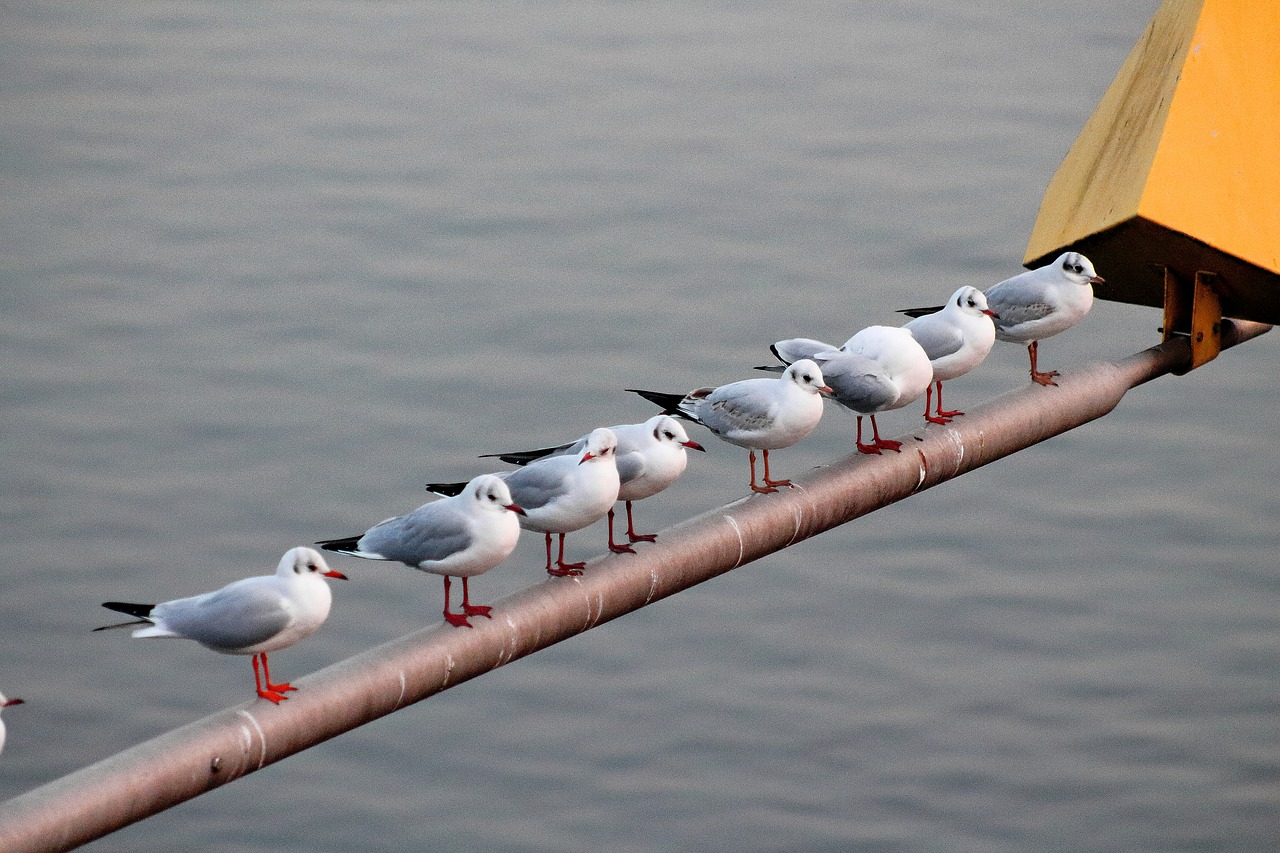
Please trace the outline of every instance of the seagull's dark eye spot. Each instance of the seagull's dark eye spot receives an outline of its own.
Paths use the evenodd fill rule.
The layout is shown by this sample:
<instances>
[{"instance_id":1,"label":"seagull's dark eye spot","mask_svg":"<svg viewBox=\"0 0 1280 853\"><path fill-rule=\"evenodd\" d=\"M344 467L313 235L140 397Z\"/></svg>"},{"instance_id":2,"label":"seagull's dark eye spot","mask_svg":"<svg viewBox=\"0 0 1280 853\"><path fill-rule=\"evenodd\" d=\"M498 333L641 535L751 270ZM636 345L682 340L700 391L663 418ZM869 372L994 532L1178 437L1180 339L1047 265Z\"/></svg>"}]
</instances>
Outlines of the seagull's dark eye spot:
<instances>
[{"instance_id":1,"label":"seagull's dark eye spot","mask_svg":"<svg viewBox=\"0 0 1280 853\"><path fill-rule=\"evenodd\" d=\"M1083 268L1081 265L1078 264L1073 267L1074 272L1078 274L1083 272Z\"/></svg>"}]
</instances>

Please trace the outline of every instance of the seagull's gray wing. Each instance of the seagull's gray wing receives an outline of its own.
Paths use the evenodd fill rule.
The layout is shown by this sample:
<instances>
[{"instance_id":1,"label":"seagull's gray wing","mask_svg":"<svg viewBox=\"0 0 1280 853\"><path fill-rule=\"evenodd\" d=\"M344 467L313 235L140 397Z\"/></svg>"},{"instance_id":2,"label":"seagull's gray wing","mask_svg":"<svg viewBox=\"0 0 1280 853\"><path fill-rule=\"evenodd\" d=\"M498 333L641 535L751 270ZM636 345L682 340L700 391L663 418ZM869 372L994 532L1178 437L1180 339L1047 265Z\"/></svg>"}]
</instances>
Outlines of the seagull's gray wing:
<instances>
[{"instance_id":1,"label":"seagull's gray wing","mask_svg":"<svg viewBox=\"0 0 1280 853\"><path fill-rule=\"evenodd\" d=\"M704 399L697 401L697 415L700 422L717 434L731 434L741 432L750 432L771 427L776 419L777 399L772 391L779 379L759 379L742 381L719 387Z\"/></svg>"},{"instance_id":2,"label":"seagull's gray wing","mask_svg":"<svg viewBox=\"0 0 1280 853\"><path fill-rule=\"evenodd\" d=\"M577 458L555 456L534 462L509 474L506 478L507 484L511 491L513 501L527 511L538 509L552 502L567 492L565 462L577 464Z\"/></svg>"},{"instance_id":3,"label":"seagull's gray wing","mask_svg":"<svg viewBox=\"0 0 1280 853\"><path fill-rule=\"evenodd\" d=\"M289 625L293 617L291 608L270 577L244 579L214 592L159 604L152 611L151 618L184 637L194 640L214 650L230 651L262 643L277 635Z\"/></svg>"},{"instance_id":4,"label":"seagull's gray wing","mask_svg":"<svg viewBox=\"0 0 1280 853\"><path fill-rule=\"evenodd\" d=\"M625 484L641 476L645 470L645 459L643 453L637 450L631 452L615 454L615 459L621 484Z\"/></svg>"},{"instance_id":5,"label":"seagull's gray wing","mask_svg":"<svg viewBox=\"0 0 1280 853\"><path fill-rule=\"evenodd\" d=\"M362 551L377 553L387 560L401 562L414 568L427 561L439 561L470 546L473 539L473 533L463 514L450 499L425 504L407 515L384 521L368 531L360 541L359 546Z\"/></svg>"},{"instance_id":6,"label":"seagull's gray wing","mask_svg":"<svg viewBox=\"0 0 1280 853\"><path fill-rule=\"evenodd\" d=\"M824 379L833 392L834 399L845 407L864 414L874 412L898 399L899 390L876 361L854 353L839 352L819 359Z\"/></svg>"},{"instance_id":7,"label":"seagull's gray wing","mask_svg":"<svg viewBox=\"0 0 1280 853\"><path fill-rule=\"evenodd\" d=\"M990 309L999 315L993 319L997 329L1006 329L1046 317L1059 307L1052 294L1052 290L1036 278L1019 276L994 285L986 294Z\"/></svg>"},{"instance_id":8,"label":"seagull's gray wing","mask_svg":"<svg viewBox=\"0 0 1280 853\"><path fill-rule=\"evenodd\" d=\"M950 323L931 321L931 317L920 318L904 325L925 351L931 361L939 359L957 352L964 346L965 339L963 333L959 327Z\"/></svg>"}]
</instances>

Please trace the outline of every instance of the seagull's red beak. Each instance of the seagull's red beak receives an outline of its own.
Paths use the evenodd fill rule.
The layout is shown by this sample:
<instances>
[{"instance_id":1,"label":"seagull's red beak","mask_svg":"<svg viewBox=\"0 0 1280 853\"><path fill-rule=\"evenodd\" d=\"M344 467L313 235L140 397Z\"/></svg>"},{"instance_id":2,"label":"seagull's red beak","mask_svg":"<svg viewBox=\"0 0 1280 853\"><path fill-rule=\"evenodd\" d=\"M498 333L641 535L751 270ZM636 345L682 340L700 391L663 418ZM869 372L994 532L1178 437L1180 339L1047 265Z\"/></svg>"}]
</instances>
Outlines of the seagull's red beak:
<instances>
[{"instance_id":1,"label":"seagull's red beak","mask_svg":"<svg viewBox=\"0 0 1280 853\"><path fill-rule=\"evenodd\" d=\"M345 580L349 579L344 574L336 570L331 570L321 573L327 577Z\"/></svg>"},{"instance_id":2,"label":"seagull's red beak","mask_svg":"<svg viewBox=\"0 0 1280 853\"><path fill-rule=\"evenodd\" d=\"M598 458L593 454L588 452L583 455L578 464L581 464L593 459Z\"/></svg>"},{"instance_id":3,"label":"seagull's red beak","mask_svg":"<svg viewBox=\"0 0 1280 853\"><path fill-rule=\"evenodd\" d=\"M1105 283L1105 279L1100 276L1096 275L1089 280L1090 284L1094 285L1101 284Z\"/></svg>"},{"instance_id":4,"label":"seagull's red beak","mask_svg":"<svg viewBox=\"0 0 1280 853\"><path fill-rule=\"evenodd\" d=\"M22 704L25 704L24 700L20 698L11 698L6 700L0 707L5 707Z\"/></svg>"},{"instance_id":5,"label":"seagull's red beak","mask_svg":"<svg viewBox=\"0 0 1280 853\"><path fill-rule=\"evenodd\" d=\"M516 504L512 503L512 504L505 505L505 509L509 510L521 516L527 515L526 511L523 508Z\"/></svg>"},{"instance_id":6,"label":"seagull's red beak","mask_svg":"<svg viewBox=\"0 0 1280 853\"><path fill-rule=\"evenodd\" d=\"M999 314L989 309L983 309L982 313L994 319L999 319Z\"/></svg>"},{"instance_id":7,"label":"seagull's red beak","mask_svg":"<svg viewBox=\"0 0 1280 853\"><path fill-rule=\"evenodd\" d=\"M697 442L690 440L681 443L681 445L687 448L705 452L705 448Z\"/></svg>"}]
</instances>

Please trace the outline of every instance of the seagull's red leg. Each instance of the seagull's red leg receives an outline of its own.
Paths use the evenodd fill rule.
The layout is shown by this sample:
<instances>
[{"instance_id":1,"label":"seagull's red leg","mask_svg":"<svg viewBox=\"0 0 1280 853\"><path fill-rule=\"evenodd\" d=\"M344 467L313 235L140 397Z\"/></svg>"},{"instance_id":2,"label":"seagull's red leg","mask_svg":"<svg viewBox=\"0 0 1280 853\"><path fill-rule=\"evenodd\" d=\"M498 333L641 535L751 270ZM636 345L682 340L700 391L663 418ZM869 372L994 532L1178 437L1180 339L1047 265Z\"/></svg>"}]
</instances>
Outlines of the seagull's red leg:
<instances>
[{"instance_id":1,"label":"seagull's red leg","mask_svg":"<svg viewBox=\"0 0 1280 853\"><path fill-rule=\"evenodd\" d=\"M794 488L793 484L789 479L779 480L771 480L769 473L769 454L767 449L762 450L764 469L764 477L763 481L767 486L772 487L785 486L789 488Z\"/></svg>"},{"instance_id":2,"label":"seagull's red leg","mask_svg":"<svg viewBox=\"0 0 1280 853\"><path fill-rule=\"evenodd\" d=\"M258 696L277 704L287 698L270 684L269 672L264 679L259 672L259 658L262 658L262 669L266 671L266 653L259 653L252 656L252 663L254 671L256 692ZM295 689L288 685L283 685L291 690Z\"/></svg>"},{"instance_id":3,"label":"seagull's red leg","mask_svg":"<svg viewBox=\"0 0 1280 853\"><path fill-rule=\"evenodd\" d=\"M900 452L901 442L895 440L883 439L878 435L878 428L874 414L870 416L873 432L873 437L876 447L883 449L892 450L896 452Z\"/></svg>"},{"instance_id":4,"label":"seagull's red leg","mask_svg":"<svg viewBox=\"0 0 1280 853\"><path fill-rule=\"evenodd\" d=\"M769 493L776 492L776 489L768 485L767 483L763 486L757 486L755 465L756 457L754 450L749 450L749 459L751 478L751 490L758 493Z\"/></svg>"},{"instance_id":5,"label":"seagull's red leg","mask_svg":"<svg viewBox=\"0 0 1280 853\"><path fill-rule=\"evenodd\" d=\"M857 434L856 443L858 451L865 454L880 454L880 449L876 443L868 444L864 444L862 440L862 429L863 415L857 415ZM873 428L874 426L874 417L872 417Z\"/></svg>"},{"instance_id":6,"label":"seagull's red leg","mask_svg":"<svg viewBox=\"0 0 1280 853\"><path fill-rule=\"evenodd\" d=\"M279 684L273 684L270 679L268 661L266 651L259 654L262 661L262 666L265 686L268 691L280 693L297 690L287 682Z\"/></svg>"},{"instance_id":7,"label":"seagull's red leg","mask_svg":"<svg viewBox=\"0 0 1280 853\"><path fill-rule=\"evenodd\" d=\"M634 549L626 544L616 543L614 537L614 529L615 511L612 506L607 513L608 525L608 546L610 551L614 553L635 553ZM631 506L628 502L628 508Z\"/></svg>"},{"instance_id":8,"label":"seagull's red leg","mask_svg":"<svg viewBox=\"0 0 1280 853\"><path fill-rule=\"evenodd\" d=\"M564 563L564 543L566 533L559 534L559 551L556 563L557 568L548 568L548 573L554 576L577 576L582 574L582 570L585 565L585 562L573 563ZM548 555L550 552L550 537L548 533Z\"/></svg>"},{"instance_id":9,"label":"seagull's red leg","mask_svg":"<svg viewBox=\"0 0 1280 853\"><path fill-rule=\"evenodd\" d=\"M443 616L445 621L449 624L456 627L472 627L466 617L465 612L456 614L450 612L449 608L450 602L450 588L451 584L450 577L446 575L443 579L444 585L444 607ZM465 588L465 578L464 580L464 612L465 610L466 595Z\"/></svg>"},{"instance_id":10,"label":"seagull's red leg","mask_svg":"<svg viewBox=\"0 0 1280 853\"><path fill-rule=\"evenodd\" d=\"M932 383L926 389L926 407L924 415L927 422L938 424L944 424L949 423L950 418L940 411L941 399L941 381L937 382L938 390L939 411L936 416L930 413L932 401L933 386Z\"/></svg>"},{"instance_id":11,"label":"seagull's red leg","mask_svg":"<svg viewBox=\"0 0 1280 853\"><path fill-rule=\"evenodd\" d=\"M469 600L468 577L461 577L463 590L463 611L466 616L482 616L487 618L491 618L491 612L492 608L488 606L474 605L470 604Z\"/></svg>"},{"instance_id":12,"label":"seagull's red leg","mask_svg":"<svg viewBox=\"0 0 1280 853\"><path fill-rule=\"evenodd\" d=\"M942 380L937 380L937 415L944 418L950 419L955 417L964 415L964 412L959 410L942 410Z\"/></svg>"},{"instance_id":13,"label":"seagull's red leg","mask_svg":"<svg viewBox=\"0 0 1280 853\"><path fill-rule=\"evenodd\" d=\"M1038 341L1032 341L1028 347L1031 367L1030 372L1031 378L1034 382L1043 386L1057 386L1058 383L1054 382L1052 378L1060 375L1058 371L1040 372L1037 368L1037 363Z\"/></svg>"},{"instance_id":14,"label":"seagull's red leg","mask_svg":"<svg viewBox=\"0 0 1280 853\"><path fill-rule=\"evenodd\" d=\"M632 510L632 501L627 500L625 503L627 513L628 529L627 531L629 540L633 543L642 541L645 542L655 542L657 537L656 534L639 534L634 531L634 524Z\"/></svg>"}]
</instances>

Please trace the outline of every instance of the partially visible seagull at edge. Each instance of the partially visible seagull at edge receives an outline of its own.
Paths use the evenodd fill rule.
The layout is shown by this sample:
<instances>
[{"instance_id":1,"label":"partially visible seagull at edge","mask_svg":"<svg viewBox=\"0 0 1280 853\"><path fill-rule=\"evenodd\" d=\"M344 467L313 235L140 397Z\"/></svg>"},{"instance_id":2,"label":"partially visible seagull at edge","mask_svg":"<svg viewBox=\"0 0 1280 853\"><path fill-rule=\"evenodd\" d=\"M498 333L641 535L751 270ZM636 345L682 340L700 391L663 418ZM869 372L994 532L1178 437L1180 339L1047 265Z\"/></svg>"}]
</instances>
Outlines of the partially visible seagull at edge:
<instances>
[{"instance_id":1,"label":"partially visible seagull at edge","mask_svg":"<svg viewBox=\"0 0 1280 853\"><path fill-rule=\"evenodd\" d=\"M24 700L20 698L7 698L0 692L0 709L20 704L24 704ZM0 752L4 751L3 750L6 738L6 730L4 722L0 718Z\"/></svg>"}]
</instances>

